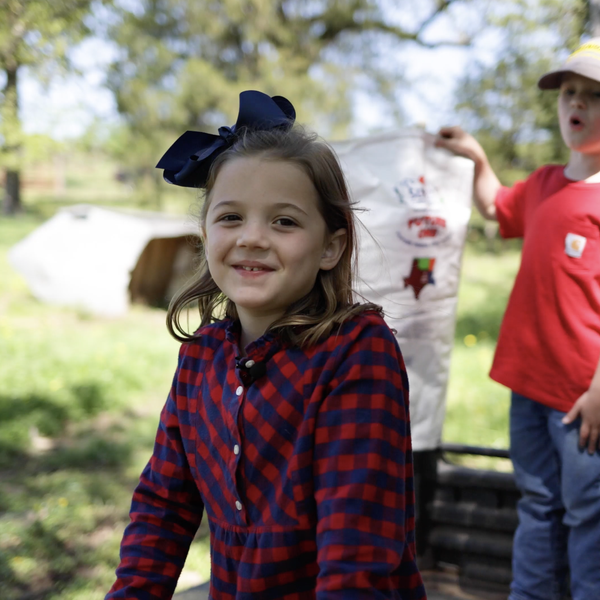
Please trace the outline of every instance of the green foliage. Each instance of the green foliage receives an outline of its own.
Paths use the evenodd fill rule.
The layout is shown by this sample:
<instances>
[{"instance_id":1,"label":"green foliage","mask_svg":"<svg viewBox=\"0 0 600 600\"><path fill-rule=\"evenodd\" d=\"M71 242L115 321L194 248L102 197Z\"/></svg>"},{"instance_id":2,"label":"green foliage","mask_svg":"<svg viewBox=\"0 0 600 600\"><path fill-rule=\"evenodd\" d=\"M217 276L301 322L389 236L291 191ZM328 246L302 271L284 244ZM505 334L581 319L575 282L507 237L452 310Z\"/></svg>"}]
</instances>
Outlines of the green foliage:
<instances>
[{"instance_id":1,"label":"green foliage","mask_svg":"<svg viewBox=\"0 0 600 600\"><path fill-rule=\"evenodd\" d=\"M488 34L500 40L498 47L499 58L491 65L481 60L475 60L458 86L457 111L463 126L476 136L486 151L494 168L504 183L509 184L526 176L542 164L551 163L564 163L568 158L568 151L562 142L556 114L556 93L538 90L537 81L544 73L556 67L570 50L577 46L586 26L586 2L582 0L513 0L501 4L489 17L492 29Z\"/></svg>"},{"instance_id":2,"label":"green foliage","mask_svg":"<svg viewBox=\"0 0 600 600\"><path fill-rule=\"evenodd\" d=\"M0 165L7 170L4 211L11 213L17 212L21 209L19 172L22 166L24 137L19 114L19 88L18 77L20 71L24 66L35 72L42 82L47 82L54 70L69 68L68 51L72 45L89 33L85 18L90 11L93 0L7 0L0 3L0 68L5 77L0 95Z\"/></svg>"},{"instance_id":3,"label":"green foliage","mask_svg":"<svg viewBox=\"0 0 600 600\"><path fill-rule=\"evenodd\" d=\"M68 46L88 33L84 18L89 13L91 0L56 0L49 2L42 0L10 0L0 3L0 68L6 69L15 66L31 65L46 70L49 66L48 61L59 61L66 66Z\"/></svg>"},{"instance_id":4,"label":"green foliage","mask_svg":"<svg viewBox=\"0 0 600 600\"><path fill-rule=\"evenodd\" d=\"M110 67L108 81L126 125L111 141L111 147L122 163L156 195L161 193L160 180L146 168L154 164L172 141L186 129L212 131L224 124L230 125L237 113L239 92L246 89L258 89L272 95L283 95L293 99L300 123L319 124L319 132L326 137L343 137L352 115L351 96L359 77L363 87L369 82L374 94L390 100L390 112L396 114L392 91L402 77L383 57L388 56L390 45L394 47L405 41L423 43L422 36L426 28L454 2L433 1L425 6L411 5L412 25L405 28L389 23L380 0L326 0L311 2L300 0L142 0L115 10L115 22L108 34L119 49L118 57Z\"/></svg>"},{"instance_id":5,"label":"green foliage","mask_svg":"<svg viewBox=\"0 0 600 600\"><path fill-rule=\"evenodd\" d=\"M47 135L41 134L24 135L23 154L23 163L24 167L33 166L40 163L45 162L51 157L63 151L63 143L57 141Z\"/></svg>"}]
</instances>

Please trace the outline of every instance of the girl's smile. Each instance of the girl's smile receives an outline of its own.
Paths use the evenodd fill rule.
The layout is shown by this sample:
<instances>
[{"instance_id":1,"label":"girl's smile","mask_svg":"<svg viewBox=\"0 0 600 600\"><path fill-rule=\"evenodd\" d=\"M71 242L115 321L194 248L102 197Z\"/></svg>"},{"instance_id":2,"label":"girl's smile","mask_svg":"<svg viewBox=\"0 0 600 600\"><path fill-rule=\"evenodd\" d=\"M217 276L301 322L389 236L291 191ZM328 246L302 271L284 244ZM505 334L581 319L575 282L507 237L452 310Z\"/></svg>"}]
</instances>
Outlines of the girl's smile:
<instances>
[{"instance_id":1,"label":"girl's smile","mask_svg":"<svg viewBox=\"0 0 600 600\"><path fill-rule=\"evenodd\" d=\"M289 306L310 292L314 285L319 271L332 269L337 263L345 246L345 230L330 233L320 212L318 195L309 176L295 163L259 157L233 159L225 163L219 172L208 201L209 205L204 228L205 251L211 275L220 289L236 306L242 326L242 341L244 345L260 336L272 323L283 315Z\"/></svg>"},{"instance_id":2,"label":"girl's smile","mask_svg":"<svg viewBox=\"0 0 600 600\"><path fill-rule=\"evenodd\" d=\"M262 263L254 261L241 261L239 264L233 265L234 268L240 270L240 275L245 276L251 276L255 275L257 276L269 273L274 271L274 269Z\"/></svg>"}]
</instances>

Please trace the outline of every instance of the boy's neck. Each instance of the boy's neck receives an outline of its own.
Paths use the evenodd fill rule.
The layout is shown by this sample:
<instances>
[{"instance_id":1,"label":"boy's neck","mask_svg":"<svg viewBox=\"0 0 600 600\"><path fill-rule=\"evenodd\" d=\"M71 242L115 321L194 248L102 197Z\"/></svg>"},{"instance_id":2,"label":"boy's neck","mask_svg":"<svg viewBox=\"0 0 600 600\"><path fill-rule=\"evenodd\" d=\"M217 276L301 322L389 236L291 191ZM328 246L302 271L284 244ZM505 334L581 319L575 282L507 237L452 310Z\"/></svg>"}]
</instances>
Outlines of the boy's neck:
<instances>
[{"instance_id":1,"label":"boy's neck","mask_svg":"<svg viewBox=\"0 0 600 600\"><path fill-rule=\"evenodd\" d=\"M596 183L600 182L600 154L586 154L574 151L571 151L570 158L568 163L564 170L564 175L569 179L576 181L584 181L590 183Z\"/></svg>"}]
</instances>

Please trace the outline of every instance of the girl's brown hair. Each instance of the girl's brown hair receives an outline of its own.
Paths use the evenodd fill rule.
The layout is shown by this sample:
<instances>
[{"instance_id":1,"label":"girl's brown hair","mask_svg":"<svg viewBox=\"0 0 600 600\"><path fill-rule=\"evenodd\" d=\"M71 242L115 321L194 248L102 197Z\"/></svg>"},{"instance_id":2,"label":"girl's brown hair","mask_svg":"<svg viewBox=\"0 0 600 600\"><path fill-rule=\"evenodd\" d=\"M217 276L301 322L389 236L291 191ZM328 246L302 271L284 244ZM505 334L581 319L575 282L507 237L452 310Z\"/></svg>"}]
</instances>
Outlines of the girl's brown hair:
<instances>
[{"instance_id":1,"label":"girl's brown hair","mask_svg":"<svg viewBox=\"0 0 600 600\"><path fill-rule=\"evenodd\" d=\"M233 146L216 158L210 169L200 219L204 225L213 187L220 170L227 161L237 158L258 156L265 159L288 161L302 168L311 180L318 194L320 211L330 234L342 228L347 232L347 246L336 266L330 270L320 270L312 291L288 307L286 313L269 327L269 331L276 331L288 342L302 346L313 344L330 333L334 326L365 310L382 310L374 304L354 304L353 279L356 268L356 234L353 211L347 186L341 167L333 150L315 135L296 127L285 131L280 130L260 131L248 130L241 132ZM171 301L167 315L167 328L178 341L187 342L200 338L200 333L189 334L182 326L180 321L183 310L191 304L197 302L202 326L218 319L219 314L236 320L237 311L234 303L224 296L210 275L203 250L201 248L199 269L193 279L180 290Z\"/></svg>"}]
</instances>

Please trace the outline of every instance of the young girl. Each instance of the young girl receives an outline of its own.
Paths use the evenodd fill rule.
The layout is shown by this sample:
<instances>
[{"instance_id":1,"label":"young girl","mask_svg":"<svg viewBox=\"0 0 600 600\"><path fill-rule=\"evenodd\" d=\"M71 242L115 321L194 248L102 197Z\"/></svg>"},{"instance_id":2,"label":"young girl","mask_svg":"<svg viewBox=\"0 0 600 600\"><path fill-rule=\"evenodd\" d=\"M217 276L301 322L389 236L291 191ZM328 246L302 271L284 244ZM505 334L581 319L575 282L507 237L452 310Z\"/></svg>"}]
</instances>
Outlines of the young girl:
<instances>
[{"instance_id":1,"label":"young girl","mask_svg":"<svg viewBox=\"0 0 600 600\"><path fill-rule=\"evenodd\" d=\"M353 216L343 174L332 150L313 136L292 128L293 108L286 103L283 122L261 116L253 129L239 125L203 141L199 164L181 180L167 168L166 177L182 185L197 185L207 190L200 220L204 260L197 279L175 298L168 313L169 330L183 342L173 386L161 416L154 452L134 493L130 523L124 535L116 581L106 598L170 599L204 511L210 523L211 565L211 599L425 599L423 584L415 562L412 463L406 374L396 339L373 304L354 304L351 286L355 236ZM192 335L186 334L179 320L183 308L194 300L200 305L201 327ZM271 104L275 114L283 102L253 91L242 94L240 116L247 101ZM180 174L189 155L187 139Z\"/></svg>"}]
</instances>

